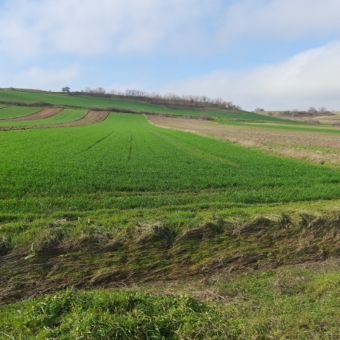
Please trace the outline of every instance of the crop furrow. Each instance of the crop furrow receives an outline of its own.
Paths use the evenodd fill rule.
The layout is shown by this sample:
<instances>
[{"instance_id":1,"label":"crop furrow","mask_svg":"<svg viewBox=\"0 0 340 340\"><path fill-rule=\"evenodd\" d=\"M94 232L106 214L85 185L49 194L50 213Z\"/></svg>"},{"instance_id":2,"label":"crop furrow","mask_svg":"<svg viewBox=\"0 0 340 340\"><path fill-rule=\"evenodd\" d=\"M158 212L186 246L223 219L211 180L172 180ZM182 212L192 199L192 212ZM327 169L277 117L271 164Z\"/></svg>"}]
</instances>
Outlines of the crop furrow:
<instances>
[{"instance_id":1,"label":"crop furrow","mask_svg":"<svg viewBox=\"0 0 340 340\"><path fill-rule=\"evenodd\" d=\"M129 143L129 148L127 162L129 163L131 159L132 149L132 142L133 136L131 133Z\"/></svg>"},{"instance_id":2,"label":"crop furrow","mask_svg":"<svg viewBox=\"0 0 340 340\"><path fill-rule=\"evenodd\" d=\"M103 141L114 133L114 131L112 131L112 132L108 134L102 138L98 140L94 143L88 147L84 150L78 153L82 153L88 151L94 147L98 144Z\"/></svg>"}]
</instances>

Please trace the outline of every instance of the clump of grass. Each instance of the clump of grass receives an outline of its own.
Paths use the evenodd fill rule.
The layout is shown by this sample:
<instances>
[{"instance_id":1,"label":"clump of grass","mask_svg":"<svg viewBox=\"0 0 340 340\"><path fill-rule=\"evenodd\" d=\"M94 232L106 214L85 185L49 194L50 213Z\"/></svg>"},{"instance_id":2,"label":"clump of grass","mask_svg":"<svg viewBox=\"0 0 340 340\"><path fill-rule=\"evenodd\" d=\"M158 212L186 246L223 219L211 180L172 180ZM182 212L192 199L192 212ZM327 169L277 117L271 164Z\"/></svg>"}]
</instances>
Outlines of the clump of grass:
<instances>
[{"instance_id":1,"label":"clump of grass","mask_svg":"<svg viewBox=\"0 0 340 340\"><path fill-rule=\"evenodd\" d=\"M176 234L175 230L171 227L163 225L161 222L159 222L152 224L138 224L136 230L137 237L136 242L139 243L144 243L152 241L161 241L163 246L168 247L172 244L175 238Z\"/></svg>"},{"instance_id":2,"label":"clump of grass","mask_svg":"<svg viewBox=\"0 0 340 340\"><path fill-rule=\"evenodd\" d=\"M213 325L217 321L213 314L209 315L210 308L205 304L188 296L155 296L133 292L109 292L101 291L83 292L71 289L64 292L46 296L31 303L31 307L23 309L20 316L11 321L6 317L3 330L8 334L19 335L28 339L50 339L54 338L61 339L166 339L196 339L203 338L202 330L215 339L219 332Z\"/></svg>"},{"instance_id":3,"label":"clump of grass","mask_svg":"<svg viewBox=\"0 0 340 340\"><path fill-rule=\"evenodd\" d=\"M286 267L273 270L239 275L214 277L202 287L196 282L178 282L173 286L160 283L138 288L112 291L96 290L86 292L72 289L12 305L0 307L1 332L9 338L22 339L163 339L237 339L241 340L256 339L294 339L305 340L316 339L331 340L339 338L339 319L338 307L340 302L338 293L340 286L339 261L333 261L326 264L314 264ZM199 295L204 301L189 295L197 296L197 289L201 290Z\"/></svg>"},{"instance_id":4,"label":"clump of grass","mask_svg":"<svg viewBox=\"0 0 340 340\"><path fill-rule=\"evenodd\" d=\"M10 252L13 248L13 244L12 244L11 240L4 236L0 236L0 256L5 255Z\"/></svg>"},{"instance_id":5,"label":"clump of grass","mask_svg":"<svg viewBox=\"0 0 340 340\"><path fill-rule=\"evenodd\" d=\"M219 218L215 219L213 219L205 222L201 224L201 226L195 228L189 229L184 232L180 238L182 240L188 240L193 239L204 240L215 236L215 235L223 233L225 229L226 223L223 219Z\"/></svg>"}]
</instances>

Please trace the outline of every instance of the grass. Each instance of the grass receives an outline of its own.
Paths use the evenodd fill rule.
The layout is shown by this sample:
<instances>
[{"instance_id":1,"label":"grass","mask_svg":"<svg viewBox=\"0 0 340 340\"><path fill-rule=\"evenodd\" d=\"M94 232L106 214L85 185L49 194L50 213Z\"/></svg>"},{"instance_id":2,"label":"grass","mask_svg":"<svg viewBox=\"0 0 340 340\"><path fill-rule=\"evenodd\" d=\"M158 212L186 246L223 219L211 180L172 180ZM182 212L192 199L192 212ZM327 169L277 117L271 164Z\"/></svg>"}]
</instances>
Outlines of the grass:
<instances>
[{"instance_id":1,"label":"grass","mask_svg":"<svg viewBox=\"0 0 340 340\"><path fill-rule=\"evenodd\" d=\"M13 106L8 106L0 108L0 122L2 125L1 120L6 119L16 118L26 116L37 112L41 110L43 108L39 107L31 107Z\"/></svg>"},{"instance_id":2,"label":"grass","mask_svg":"<svg viewBox=\"0 0 340 340\"><path fill-rule=\"evenodd\" d=\"M339 339L339 334L339 241L340 174L339 169L269 155L261 151L194 134L158 128L150 124L143 115L121 114L114 113L101 123L78 127L4 131L0 132L0 302L0 339L328 339ZM54 101L54 105L117 106L99 98L0 90L0 100ZM85 115L85 110L68 109L55 116L28 124L55 123L75 120ZM258 117L245 112L234 113L216 110L214 114L244 115L248 121ZM139 102L116 101L117 105L142 110ZM310 128L316 133L323 130Z\"/></svg>"},{"instance_id":3,"label":"grass","mask_svg":"<svg viewBox=\"0 0 340 340\"><path fill-rule=\"evenodd\" d=\"M336 270L318 270L318 268L287 268L255 274L249 274L207 285L206 292L218 297L221 301L193 298L179 293L166 295L145 293L134 290L103 291L99 290L85 292L72 289L0 309L0 316L2 323L1 338L30 339L56 338L61 339L196 339L306 339L338 339L340 335L338 306L340 301L337 291L340 287L340 273Z\"/></svg>"},{"instance_id":4,"label":"grass","mask_svg":"<svg viewBox=\"0 0 340 340\"><path fill-rule=\"evenodd\" d=\"M36 203L60 197L60 201L79 209L79 202L86 210L92 203L95 210L98 203L104 208L112 204L123 207L134 207L139 206L158 207L163 204L170 204L174 205L206 202L209 197L225 202L254 202L286 201L293 198L300 199L322 198L326 191L326 198L336 197L336 188L337 172L333 170L267 156L255 151L245 149L219 141L178 132L162 130L149 125L144 117L130 115L114 114L103 123L84 128L73 128L71 136L68 129L55 129L47 133L43 131L9 132L2 136L5 152L1 155L6 161L1 169L2 183L2 208L8 211L24 206L31 200ZM15 199L15 207L10 208L10 199ZM313 172L312 182L305 174ZM270 177L264 176L263 167L269 173ZM291 186L297 190L285 198L291 191ZM250 160L254 166L250 169L247 165ZM192 190L198 190L197 195L192 195ZM28 147L30 154L25 153ZM306 188L302 187L305 180Z\"/></svg>"},{"instance_id":5,"label":"grass","mask_svg":"<svg viewBox=\"0 0 340 340\"><path fill-rule=\"evenodd\" d=\"M82 127L66 128L60 128L45 130L32 130L23 132L11 131L0 134L0 140L4 150L1 154L0 179L0 212L36 212L41 210L40 205L53 204L55 209L95 210L111 207L119 208L154 207L186 205L202 205L236 203L268 203L324 199L335 199L339 197L340 174L338 170L268 155L254 149L248 149L221 141L192 134L162 129L150 125L145 117L140 115L112 114L103 123Z\"/></svg>"},{"instance_id":6,"label":"grass","mask_svg":"<svg viewBox=\"0 0 340 340\"><path fill-rule=\"evenodd\" d=\"M171 109L161 105L150 104L138 101L109 98L102 98L87 96L73 96L64 94L32 92L23 91L0 90L0 100L11 101L19 101L30 102L43 101L58 106L65 106L65 105L82 107L87 108L94 107L103 108L114 107L120 109L128 109L137 112L145 112L198 117L205 115L217 118L245 120L264 122L275 122L279 123L283 121L274 117L265 116L241 110L202 109L197 110L183 109Z\"/></svg>"},{"instance_id":7,"label":"grass","mask_svg":"<svg viewBox=\"0 0 340 340\"><path fill-rule=\"evenodd\" d=\"M291 131L311 132L318 133L322 132L325 133L329 133L338 134L340 133L340 129L336 128L330 128L322 126L316 127L314 126L316 125L311 126L310 124L302 123L304 124L303 128L302 126L287 126L282 124L280 125L267 125L263 124L258 127L260 127L266 129L282 130ZM242 123L238 122L233 122L219 121L218 123L220 124L224 124L236 126L242 126L252 128L257 127L257 125L247 123L247 122Z\"/></svg>"},{"instance_id":8,"label":"grass","mask_svg":"<svg viewBox=\"0 0 340 340\"><path fill-rule=\"evenodd\" d=\"M15 122L0 122L0 127L8 127L29 126L34 126L51 124L66 123L74 121L79 119L85 116L87 112L87 110L72 109L66 109L61 112L51 117L43 119L37 120L31 120Z\"/></svg>"}]
</instances>

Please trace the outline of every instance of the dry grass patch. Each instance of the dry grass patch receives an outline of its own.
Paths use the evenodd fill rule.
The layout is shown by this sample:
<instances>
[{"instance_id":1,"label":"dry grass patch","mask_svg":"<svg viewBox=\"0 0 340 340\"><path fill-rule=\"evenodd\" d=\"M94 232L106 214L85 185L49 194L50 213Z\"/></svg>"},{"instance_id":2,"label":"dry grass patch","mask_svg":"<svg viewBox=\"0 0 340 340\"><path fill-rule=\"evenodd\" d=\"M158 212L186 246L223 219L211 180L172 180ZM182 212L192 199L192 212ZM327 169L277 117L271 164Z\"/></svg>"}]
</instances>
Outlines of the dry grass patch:
<instances>
[{"instance_id":1,"label":"dry grass patch","mask_svg":"<svg viewBox=\"0 0 340 340\"><path fill-rule=\"evenodd\" d=\"M316 163L321 164L325 163L340 166L340 139L337 134L319 133L283 130L267 129L256 126L252 127L225 125L218 124L213 122L184 118L179 118L160 116L148 116L149 121L154 125L161 127L174 129L196 133L221 139L247 147L255 147L286 157L303 160L307 160Z\"/></svg>"}]
</instances>

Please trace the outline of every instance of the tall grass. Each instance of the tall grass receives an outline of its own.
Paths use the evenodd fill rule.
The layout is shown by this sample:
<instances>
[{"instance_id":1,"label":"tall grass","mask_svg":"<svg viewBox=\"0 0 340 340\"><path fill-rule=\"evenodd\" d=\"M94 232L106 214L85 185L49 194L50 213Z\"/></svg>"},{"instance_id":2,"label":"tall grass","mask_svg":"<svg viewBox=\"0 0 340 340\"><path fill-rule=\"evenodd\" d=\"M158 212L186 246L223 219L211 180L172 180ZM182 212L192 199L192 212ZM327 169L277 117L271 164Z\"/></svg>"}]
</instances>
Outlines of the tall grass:
<instances>
[{"instance_id":1,"label":"tall grass","mask_svg":"<svg viewBox=\"0 0 340 340\"><path fill-rule=\"evenodd\" d=\"M293 267L256 274L248 274L230 279L223 279L214 284L209 282L200 294L206 298L203 303L200 297L193 298L179 292L190 291L190 282L185 285L176 287L176 291L167 295L156 293L157 289L153 289L154 294L132 290L121 290L113 292L100 290L85 292L72 289L9 306L0 306L0 317L1 321L0 338L31 339L171 339L236 339L245 340L254 339L334 340L340 337L338 306L340 302L338 291L340 284L339 272L333 269L326 271L318 269Z\"/></svg>"}]
</instances>

